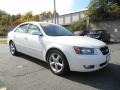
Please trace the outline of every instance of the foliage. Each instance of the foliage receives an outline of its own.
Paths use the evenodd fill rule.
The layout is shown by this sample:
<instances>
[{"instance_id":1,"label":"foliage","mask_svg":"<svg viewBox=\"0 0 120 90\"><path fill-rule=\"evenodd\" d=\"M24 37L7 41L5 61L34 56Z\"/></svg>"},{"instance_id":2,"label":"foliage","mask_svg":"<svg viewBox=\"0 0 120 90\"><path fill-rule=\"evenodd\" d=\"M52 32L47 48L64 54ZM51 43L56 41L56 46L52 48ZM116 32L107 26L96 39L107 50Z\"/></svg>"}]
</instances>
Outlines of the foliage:
<instances>
[{"instance_id":1,"label":"foliage","mask_svg":"<svg viewBox=\"0 0 120 90\"><path fill-rule=\"evenodd\" d=\"M7 35L6 28L6 26L4 26L0 25L0 36L2 36Z\"/></svg>"},{"instance_id":2,"label":"foliage","mask_svg":"<svg viewBox=\"0 0 120 90\"><path fill-rule=\"evenodd\" d=\"M33 17L32 12L27 12L26 14L21 16L21 19L20 17L21 22L29 21L33 21Z\"/></svg>"},{"instance_id":3,"label":"foliage","mask_svg":"<svg viewBox=\"0 0 120 90\"><path fill-rule=\"evenodd\" d=\"M109 15L110 13L110 18L113 19L119 19L120 17L120 5L119 5L115 3L115 4L110 5L108 9Z\"/></svg>"},{"instance_id":4,"label":"foliage","mask_svg":"<svg viewBox=\"0 0 120 90\"><path fill-rule=\"evenodd\" d=\"M43 12L40 14L40 20L42 20L46 19L54 17L53 16L53 15L50 11L46 12L47 11Z\"/></svg>"},{"instance_id":5,"label":"foliage","mask_svg":"<svg viewBox=\"0 0 120 90\"><path fill-rule=\"evenodd\" d=\"M74 32L75 31L79 31L83 30L81 31L86 30L86 20L83 19L83 20L76 22L70 25L70 30Z\"/></svg>"},{"instance_id":6,"label":"foliage","mask_svg":"<svg viewBox=\"0 0 120 90\"><path fill-rule=\"evenodd\" d=\"M44 12L40 14L33 15L32 12L27 12L27 13L23 15L19 14L15 15L11 15L7 13L4 11L0 10L0 33L5 33L8 28L10 27L8 26L13 26L14 27L19 24L23 22L30 21L37 21L49 18L53 17L53 15L50 11L46 12Z\"/></svg>"},{"instance_id":7,"label":"foliage","mask_svg":"<svg viewBox=\"0 0 120 90\"><path fill-rule=\"evenodd\" d=\"M107 20L116 19L120 18L120 0L113 0L110 2L107 1L109 0L91 0L90 5L89 3L87 15L89 16L91 22L92 21L103 21Z\"/></svg>"}]
</instances>

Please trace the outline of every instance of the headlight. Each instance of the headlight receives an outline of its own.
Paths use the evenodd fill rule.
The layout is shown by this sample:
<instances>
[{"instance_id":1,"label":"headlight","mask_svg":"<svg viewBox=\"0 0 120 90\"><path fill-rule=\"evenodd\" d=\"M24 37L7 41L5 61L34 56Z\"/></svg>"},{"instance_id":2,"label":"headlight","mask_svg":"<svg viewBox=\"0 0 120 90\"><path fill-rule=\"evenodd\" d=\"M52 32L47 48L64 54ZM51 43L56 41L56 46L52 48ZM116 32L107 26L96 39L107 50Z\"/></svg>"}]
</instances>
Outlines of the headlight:
<instances>
[{"instance_id":1,"label":"headlight","mask_svg":"<svg viewBox=\"0 0 120 90\"><path fill-rule=\"evenodd\" d=\"M76 53L77 54L88 55L92 55L97 54L96 50L94 48L90 48L80 47L75 46L73 47Z\"/></svg>"}]
</instances>

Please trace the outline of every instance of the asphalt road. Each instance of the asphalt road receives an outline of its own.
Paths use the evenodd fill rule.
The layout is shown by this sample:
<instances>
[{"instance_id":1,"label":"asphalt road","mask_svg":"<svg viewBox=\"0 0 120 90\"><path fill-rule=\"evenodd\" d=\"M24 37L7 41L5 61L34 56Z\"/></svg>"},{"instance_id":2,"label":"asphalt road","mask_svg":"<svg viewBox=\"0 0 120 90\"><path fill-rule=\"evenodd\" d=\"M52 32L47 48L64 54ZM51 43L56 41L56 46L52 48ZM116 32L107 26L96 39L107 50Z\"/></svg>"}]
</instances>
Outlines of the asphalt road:
<instances>
[{"instance_id":1,"label":"asphalt road","mask_svg":"<svg viewBox=\"0 0 120 90\"><path fill-rule=\"evenodd\" d=\"M50 71L46 63L40 61L36 59L23 54L21 54L18 56L12 56L9 52L7 45L0 45L0 87L6 87L7 89L8 90L94 90L98 89L107 90L120 90L120 44L110 44L109 46L111 54L111 60L109 65L105 68L101 70L93 72L87 73L74 72L70 72L69 75L63 76L63 77L55 75Z\"/></svg>"}]
</instances>

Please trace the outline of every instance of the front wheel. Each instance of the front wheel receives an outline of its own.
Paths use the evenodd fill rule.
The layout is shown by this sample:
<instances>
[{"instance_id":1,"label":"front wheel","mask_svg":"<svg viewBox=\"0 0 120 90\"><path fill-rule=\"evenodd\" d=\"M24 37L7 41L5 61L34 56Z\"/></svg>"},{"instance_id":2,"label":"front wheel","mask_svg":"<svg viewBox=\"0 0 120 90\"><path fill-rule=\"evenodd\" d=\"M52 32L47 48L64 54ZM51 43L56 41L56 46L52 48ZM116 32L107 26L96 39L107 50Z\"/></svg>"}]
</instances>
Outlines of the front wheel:
<instances>
[{"instance_id":1,"label":"front wheel","mask_svg":"<svg viewBox=\"0 0 120 90\"><path fill-rule=\"evenodd\" d=\"M51 50L49 53L47 58L49 66L51 70L54 74L61 75L65 74L69 71L68 67L68 63L64 55L62 55L64 54L57 50Z\"/></svg>"},{"instance_id":2,"label":"front wheel","mask_svg":"<svg viewBox=\"0 0 120 90\"><path fill-rule=\"evenodd\" d=\"M15 45L13 41L11 41L9 45L10 50L11 54L15 56L15 54L16 56L18 52L17 51Z\"/></svg>"}]
</instances>

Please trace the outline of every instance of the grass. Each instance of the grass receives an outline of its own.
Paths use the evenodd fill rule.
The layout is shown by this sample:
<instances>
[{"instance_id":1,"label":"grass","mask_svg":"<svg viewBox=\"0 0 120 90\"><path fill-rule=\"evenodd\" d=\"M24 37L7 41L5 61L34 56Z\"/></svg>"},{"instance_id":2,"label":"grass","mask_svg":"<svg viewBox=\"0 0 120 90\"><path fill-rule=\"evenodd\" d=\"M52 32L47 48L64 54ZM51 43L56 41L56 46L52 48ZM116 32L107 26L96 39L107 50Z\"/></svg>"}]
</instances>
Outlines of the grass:
<instances>
[{"instance_id":1,"label":"grass","mask_svg":"<svg viewBox=\"0 0 120 90\"><path fill-rule=\"evenodd\" d=\"M5 39L1 40L3 39L0 39L0 44L7 44L7 40Z\"/></svg>"}]
</instances>

